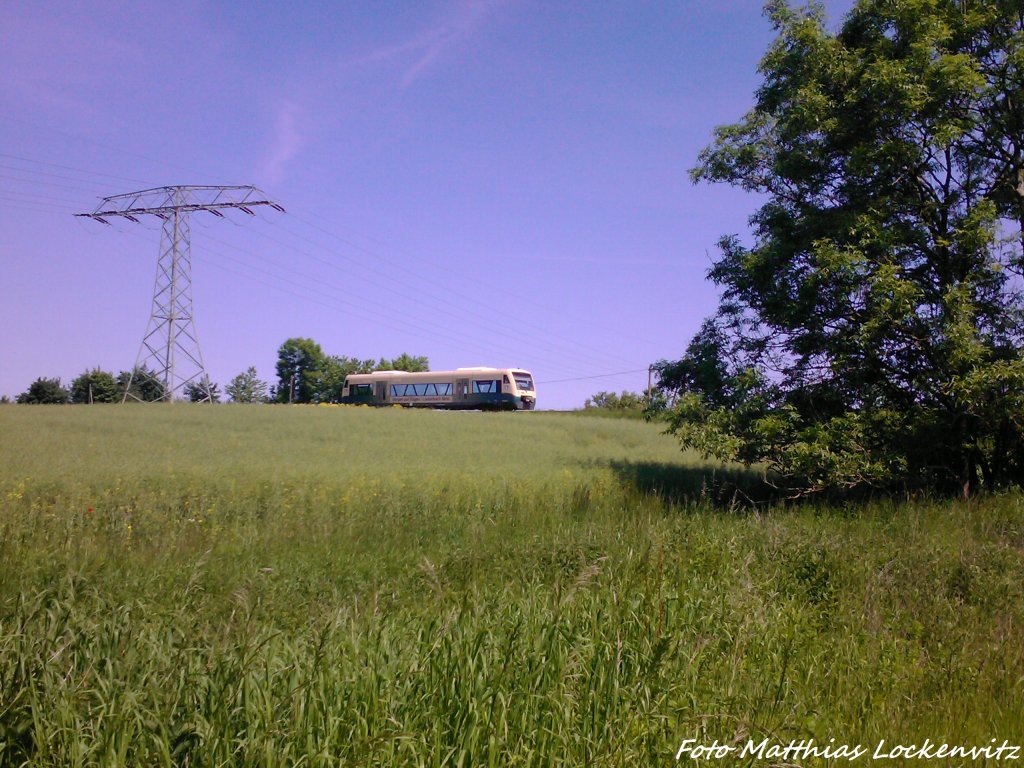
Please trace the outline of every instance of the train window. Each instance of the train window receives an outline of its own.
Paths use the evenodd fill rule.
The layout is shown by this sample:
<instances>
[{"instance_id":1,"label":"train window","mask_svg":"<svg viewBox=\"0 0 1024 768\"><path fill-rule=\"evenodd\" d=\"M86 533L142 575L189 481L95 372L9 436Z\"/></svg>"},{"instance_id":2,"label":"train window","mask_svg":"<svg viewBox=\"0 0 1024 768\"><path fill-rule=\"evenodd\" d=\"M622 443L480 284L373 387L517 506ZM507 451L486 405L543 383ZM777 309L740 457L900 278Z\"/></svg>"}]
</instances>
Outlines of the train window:
<instances>
[{"instance_id":1,"label":"train window","mask_svg":"<svg viewBox=\"0 0 1024 768\"><path fill-rule=\"evenodd\" d=\"M516 381L516 385L519 390L532 391L534 388L532 377L528 373L522 372L514 372L514 376Z\"/></svg>"},{"instance_id":2,"label":"train window","mask_svg":"<svg viewBox=\"0 0 1024 768\"><path fill-rule=\"evenodd\" d=\"M372 384L367 383L365 384L357 384L351 389L353 396L372 396L373 392L372 388Z\"/></svg>"},{"instance_id":3,"label":"train window","mask_svg":"<svg viewBox=\"0 0 1024 768\"><path fill-rule=\"evenodd\" d=\"M496 380L473 380L473 394L493 394L499 392L499 382Z\"/></svg>"},{"instance_id":4,"label":"train window","mask_svg":"<svg viewBox=\"0 0 1024 768\"><path fill-rule=\"evenodd\" d=\"M393 397L429 397L450 396L452 393L452 382L429 382L431 383L407 384L395 384L391 385L391 393Z\"/></svg>"}]
</instances>

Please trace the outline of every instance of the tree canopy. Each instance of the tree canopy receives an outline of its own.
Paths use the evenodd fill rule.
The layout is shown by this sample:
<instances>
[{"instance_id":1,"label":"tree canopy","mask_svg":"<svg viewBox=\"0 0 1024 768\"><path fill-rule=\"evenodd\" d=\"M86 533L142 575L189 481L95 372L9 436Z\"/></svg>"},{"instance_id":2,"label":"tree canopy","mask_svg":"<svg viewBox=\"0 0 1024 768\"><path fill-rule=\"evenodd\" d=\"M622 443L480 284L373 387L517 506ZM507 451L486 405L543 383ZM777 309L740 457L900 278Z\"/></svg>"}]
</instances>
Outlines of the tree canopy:
<instances>
[{"instance_id":1,"label":"tree canopy","mask_svg":"<svg viewBox=\"0 0 1024 768\"><path fill-rule=\"evenodd\" d=\"M393 359L381 358L377 361L325 354L319 344L308 338L292 338L285 341L279 349L277 366L278 382L276 389L276 400L283 403L312 403L335 402L341 397L344 380L350 374L386 370L425 371L430 370L427 356L414 356L404 353Z\"/></svg>"},{"instance_id":2,"label":"tree canopy","mask_svg":"<svg viewBox=\"0 0 1024 768\"><path fill-rule=\"evenodd\" d=\"M280 402L289 403L307 403L314 402L314 384L316 377L322 368L326 357L319 344L308 338L297 337L286 340L278 350L278 360L276 367L278 378L277 397Z\"/></svg>"},{"instance_id":3,"label":"tree canopy","mask_svg":"<svg viewBox=\"0 0 1024 768\"><path fill-rule=\"evenodd\" d=\"M311 373L311 382L312 402L336 402L341 396L345 378L352 373L368 372L374 370L374 361L332 355L324 357L318 369Z\"/></svg>"},{"instance_id":4,"label":"tree canopy","mask_svg":"<svg viewBox=\"0 0 1024 768\"><path fill-rule=\"evenodd\" d=\"M412 372L422 372L429 371L429 362L427 356L413 356L403 352L402 354L391 360L382 357L373 370L390 370Z\"/></svg>"},{"instance_id":5,"label":"tree canopy","mask_svg":"<svg viewBox=\"0 0 1024 768\"><path fill-rule=\"evenodd\" d=\"M403 353L396 358L362 359L325 354L319 344L311 338L289 338L279 347L276 368L278 383L268 391L267 383L259 378L254 366L235 376L224 390L233 402L248 403L282 402L307 403L336 402L341 396L345 378L350 374L382 370L429 371L428 357ZM129 386L128 399L145 402L164 400L164 386L155 373L143 366L130 371L122 371L117 376L97 368L87 370L74 379L69 390L61 385L60 380L41 377L16 398L18 403L75 403L80 404L122 402ZM185 387L184 397L193 402L219 402L221 393L218 384L204 380L194 380Z\"/></svg>"},{"instance_id":6,"label":"tree canopy","mask_svg":"<svg viewBox=\"0 0 1024 768\"><path fill-rule=\"evenodd\" d=\"M70 391L71 402L78 404L111 403L120 402L123 393L112 373L96 368L81 373L72 383Z\"/></svg>"},{"instance_id":7,"label":"tree canopy","mask_svg":"<svg viewBox=\"0 0 1024 768\"><path fill-rule=\"evenodd\" d=\"M16 402L20 404L64 404L69 402L70 395L67 389L62 386L60 378L50 378L40 377L33 382L26 391L17 396Z\"/></svg>"},{"instance_id":8,"label":"tree canopy","mask_svg":"<svg viewBox=\"0 0 1024 768\"><path fill-rule=\"evenodd\" d=\"M647 413L650 397L629 391L622 391L620 395L610 391L599 391L584 401L584 411L623 416L634 416L638 418L644 417Z\"/></svg>"},{"instance_id":9,"label":"tree canopy","mask_svg":"<svg viewBox=\"0 0 1024 768\"><path fill-rule=\"evenodd\" d=\"M266 403L268 398L267 383L259 378L255 367L250 366L246 371L235 376L225 388L225 393L231 398L232 402L241 403Z\"/></svg>"},{"instance_id":10,"label":"tree canopy","mask_svg":"<svg viewBox=\"0 0 1024 768\"><path fill-rule=\"evenodd\" d=\"M204 377L201 379L192 381L187 384L184 390L185 397L191 402L196 403L203 402L214 403L218 403L220 399L220 389L217 383L210 381L208 377Z\"/></svg>"},{"instance_id":11,"label":"tree canopy","mask_svg":"<svg viewBox=\"0 0 1024 768\"><path fill-rule=\"evenodd\" d=\"M718 312L703 325L679 361L659 363L663 387L680 393L670 423L684 445L721 459L766 463L794 493L851 487L925 487L964 490L1024 482L1024 302L1022 298L1024 203L1024 11L1018 0L859 0L835 34L827 31L820 6L798 11L779 1L766 7L778 35L760 64L763 77L754 108L737 123L719 128L690 175L697 182L723 182L757 193L765 200L751 219L753 244L728 235L708 276L723 292Z\"/></svg>"},{"instance_id":12,"label":"tree canopy","mask_svg":"<svg viewBox=\"0 0 1024 768\"><path fill-rule=\"evenodd\" d=\"M128 390L128 399L143 402L154 402L164 400L165 396L165 389L162 382L153 371L146 366L135 367L132 371L123 371L118 374L117 381L120 393L119 399L124 399L124 392Z\"/></svg>"}]
</instances>

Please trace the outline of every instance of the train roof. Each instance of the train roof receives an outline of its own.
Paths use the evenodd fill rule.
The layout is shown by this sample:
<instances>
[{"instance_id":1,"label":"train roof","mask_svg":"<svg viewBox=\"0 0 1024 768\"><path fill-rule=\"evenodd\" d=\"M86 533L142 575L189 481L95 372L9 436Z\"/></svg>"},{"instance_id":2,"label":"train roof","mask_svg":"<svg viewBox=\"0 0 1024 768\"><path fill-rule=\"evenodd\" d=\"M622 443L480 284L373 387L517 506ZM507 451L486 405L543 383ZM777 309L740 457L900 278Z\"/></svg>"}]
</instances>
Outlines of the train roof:
<instances>
[{"instance_id":1,"label":"train roof","mask_svg":"<svg viewBox=\"0 0 1024 768\"><path fill-rule=\"evenodd\" d=\"M473 374L482 374L508 371L516 373L530 373L525 369L512 367L508 368L482 367L466 367L453 370L415 372L384 370L367 373L358 373L346 375L346 381L351 380L358 381L362 379L375 377L394 378L416 377L427 378L467 376Z\"/></svg>"}]
</instances>

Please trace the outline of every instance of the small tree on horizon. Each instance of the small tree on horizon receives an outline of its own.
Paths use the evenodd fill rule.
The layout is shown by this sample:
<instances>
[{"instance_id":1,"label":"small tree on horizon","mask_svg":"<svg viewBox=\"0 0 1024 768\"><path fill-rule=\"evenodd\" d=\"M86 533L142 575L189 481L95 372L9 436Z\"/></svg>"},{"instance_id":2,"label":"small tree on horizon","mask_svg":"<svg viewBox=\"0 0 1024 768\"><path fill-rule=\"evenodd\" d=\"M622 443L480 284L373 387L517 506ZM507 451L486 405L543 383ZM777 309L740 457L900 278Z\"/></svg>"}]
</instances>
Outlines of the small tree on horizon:
<instances>
[{"instance_id":1,"label":"small tree on horizon","mask_svg":"<svg viewBox=\"0 0 1024 768\"><path fill-rule=\"evenodd\" d=\"M203 380L189 382L184 389L185 396L192 403L203 402L218 403L220 399L220 395L219 386L207 378Z\"/></svg>"},{"instance_id":2,"label":"small tree on horizon","mask_svg":"<svg viewBox=\"0 0 1024 768\"><path fill-rule=\"evenodd\" d=\"M633 411L643 413L645 406L645 399L639 394L624 390L620 395L614 392L602 391L586 399L584 405L584 410Z\"/></svg>"},{"instance_id":3,"label":"small tree on horizon","mask_svg":"<svg viewBox=\"0 0 1024 768\"><path fill-rule=\"evenodd\" d=\"M235 376L225 388L225 393L230 397L232 402L239 403L266 403L268 400L267 383L259 378L255 366L250 366L246 371Z\"/></svg>"},{"instance_id":4,"label":"small tree on horizon","mask_svg":"<svg viewBox=\"0 0 1024 768\"><path fill-rule=\"evenodd\" d=\"M62 386L60 378L50 378L40 377L33 382L26 391L17 396L17 404L65 404L69 402L70 394L68 390Z\"/></svg>"},{"instance_id":5,"label":"small tree on horizon","mask_svg":"<svg viewBox=\"0 0 1024 768\"><path fill-rule=\"evenodd\" d=\"M144 365L129 371L122 371L117 375L118 393L118 402L124 401L126 390L128 390L128 398L144 402L155 402L164 399L164 385L149 368ZM128 389L130 380L130 391Z\"/></svg>"},{"instance_id":6,"label":"small tree on horizon","mask_svg":"<svg viewBox=\"0 0 1024 768\"><path fill-rule=\"evenodd\" d=\"M382 357L372 370L391 370L409 372L426 372L430 370L429 365L429 361L427 356L413 356L404 352L397 357L391 360Z\"/></svg>"},{"instance_id":7,"label":"small tree on horizon","mask_svg":"<svg viewBox=\"0 0 1024 768\"><path fill-rule=\"evenodd\" d=\"M104 371L97 367L86 371L79 375L71 384L70 393L71 402L77 404L104 403L115 403L121 399L121 393L117 381L112 373Z\"/></svg>"}]
</instances>

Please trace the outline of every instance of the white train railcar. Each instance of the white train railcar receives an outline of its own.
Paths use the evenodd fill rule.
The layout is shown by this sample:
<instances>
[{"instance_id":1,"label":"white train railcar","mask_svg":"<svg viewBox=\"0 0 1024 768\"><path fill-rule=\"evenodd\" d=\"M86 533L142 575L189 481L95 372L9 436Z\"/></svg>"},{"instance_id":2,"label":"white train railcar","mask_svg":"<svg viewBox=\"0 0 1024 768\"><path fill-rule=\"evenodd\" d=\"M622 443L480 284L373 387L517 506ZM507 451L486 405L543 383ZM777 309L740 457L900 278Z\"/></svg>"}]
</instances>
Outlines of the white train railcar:
<instances>
[{"instance_id":1,"label":"white train railcar","mask_svg":"<svg viewBox=\"0 0 1024 768\"><path fill-rule=\"evenodd\" d=\"M349 375L344 382L341 403L454 409L533 410L536 406L536 389L531 373L522 369L508 368L475 367L444 371L417 372L389 371Z\"/></svg>"}]
</instances>

